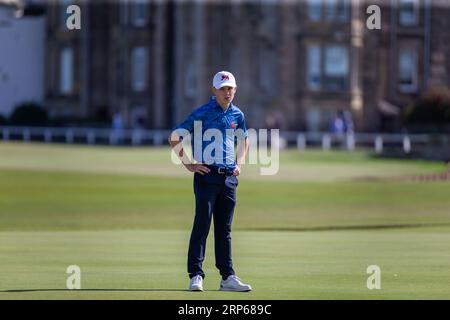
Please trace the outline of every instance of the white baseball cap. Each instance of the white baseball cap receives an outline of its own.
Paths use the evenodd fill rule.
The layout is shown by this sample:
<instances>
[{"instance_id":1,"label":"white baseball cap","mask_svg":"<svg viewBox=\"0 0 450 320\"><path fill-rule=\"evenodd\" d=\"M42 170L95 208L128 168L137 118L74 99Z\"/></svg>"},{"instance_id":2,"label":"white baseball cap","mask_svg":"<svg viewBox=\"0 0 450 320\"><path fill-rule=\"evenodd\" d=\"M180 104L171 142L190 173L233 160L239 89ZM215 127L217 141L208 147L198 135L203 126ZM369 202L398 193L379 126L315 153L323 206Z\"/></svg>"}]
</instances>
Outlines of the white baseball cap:
<instances>
[{"instance_id":1,"label":"white baseball cap","mask_svg":"<svg viewBox=\"0 0 450 320\"><path fill-rule=\"evenodd\" d=\"M230 72L224 71L219 71L221 72L216 73L213 79L213 86L217 89L219 89L224 86L236 87L236 81L234 76Z\"/></svg>"}]
</instances>

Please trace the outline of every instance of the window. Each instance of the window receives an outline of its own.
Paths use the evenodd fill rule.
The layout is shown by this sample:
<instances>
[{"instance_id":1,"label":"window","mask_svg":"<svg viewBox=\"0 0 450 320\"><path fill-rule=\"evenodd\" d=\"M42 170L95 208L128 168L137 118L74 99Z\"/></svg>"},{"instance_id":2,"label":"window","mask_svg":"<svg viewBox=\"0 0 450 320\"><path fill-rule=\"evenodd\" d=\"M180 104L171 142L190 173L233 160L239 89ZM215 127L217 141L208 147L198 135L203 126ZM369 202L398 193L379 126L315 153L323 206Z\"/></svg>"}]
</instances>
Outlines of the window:
<instances>
[{"instance_id":1,"label":"window","mask_svg":"<svg viewBox=\"0 0 450 320\"><path fill-rule=\"evenodd\" d=\"M322 17L322 0L308 0L308 15L310 20L313 21L320 21Z\"/></svg>"},{"instance_id":2,"label":"window","mask_svg":"<svg viewBox=\"0 0 450 320\"><path fill-rule=\"evenodd\" d=\"M320 89L321 81L321 51L319 45L310 45L307 49L307 84L308 88L312 90L316 90Z\"/></svg>"},{"instance_id":3,"label":"window","mask_svg":"<svg viewBox=\"0 0 450 320\"><path fill-rule=\"evenodd\" d=\"M73 89L73 51L70 47L66 47L61 51L60 60L60 92L63 94L70 94Z\"/></svg>"},{"instance_id":4,"label":"window","mask_svg":"<svg viewBox=\"0 0 450 320\"><path fill-rule=\"evenodd\" d=\"M336 20L343 22L349 21L350 9L349 0L336 0L336 5L335 14Z\"/></svg>"},{"instance_id":5,"label":"window","mask_svg":"<svg viewBox=\"0 0 450 320\"><path fill-rule=\"evenodd\" d=\"M275 95L277 89L276 85L275 76L277 73L276 60L277 62L276 53L272 48L265 45L261 45L259 52L259 66L260 64L259 73L259 84L262 90L264 90L267 94L269 96Z\"/></svg>"},{"instance_id":6,"label":"window","mask_svg":"<svg viewBox=\"0 0 450 320\"><path fill-rule=\"evenodd\" d=\"M72 1L68 0L61 0L60 3L60 21L61 25L65 28L66 26L67 19L69 16L69 14L67 14L67 10L68 8L72 3Z\"/></svg>"},{"instance_id":7,"label":"window","mask_svg":"<svg viewBox=\"0 0 450 320\"><path fill-rule=\"evenodd\" d=\"M349 21L350 7L350 0L308 0L308 16L311 21L321 21L323 15L326 21L337 21L344 22Z\"/></svg>"},{"instance_id":8,"label":"window","mask_svg":"<svg viewBox=\"0 0 450 320\"><path fill-rule=\"evenodd\" d=\"M142 91L146 89L147 85L146 77L147 71L147 48L143 47L137 47L132 50L131 60L132 66L131 65L132 80L132 87L134 91Z\"/></svg>"},{"instance_id":9,"label":"window","mask_svg":"<svg viewBox=\"0 0 450 320\"><path fill-rule=\"evenodd\" d=\"M147 22L146 13L146 5L145 0L135 0L133 4L132 11L132 16L133 24L136 26L140 27L144 26Z\"/></svg>"},{"instance_id":10,"label":"window","mask_svg":"<svg viewBox=\"0 0 450 320\"><path fill-rule=\"evenodd\" d=\"M341 45L330 45L322 47L317 44L307 46L307 86L309 89L314 91L324 89L331 91L340 91L344 90L348 87L349 67L349 56L348 47Z\"/></svg>"},{"instance_id":11,"label":"window","mask_svg":"<svg viewBox=\"0 0 450 320\"><path fill-rule=\"evenodd\" d=\"M404 26L413 26L418 24L419 16L418 18L419 10L419 0L399 0L399 23Z\"/></svg>"},{"instance_id":12,"label":"window","mask_svg":"<svg viewBox=\"0 0 450 320\"><path fill-rule=\"evenodd\" d=\"M189 63L186 68L185 79L184 78L185 84L185 92L186 96L191 98L195 97L197 84L196 83L196 77L194 65L193 63Z\"/></svg>"},{"instance_id":13,"label":"window","mask_svg":"<svg viewBox=\"0 0 450 320\"><path fill-rule=\"evenodd\" d=\"M336 0L325 0L326 5L325 8L325 16L327 20L333 20L335 15L336 4Z\"/></svg>"},{"instance_id":14,"label":"window","mask_svg":"<svg viewBox=\"0 0 450 320\"><path fill-rule=\"evenodd\" d=\"M399 50L398 72L398 76L399 90L403 92L413 92L417 91L418 73L418 59L416 50L412 48L404 48Z\"/></svg>"},{"instance_id":15,"label":"window","mask_svg":"<svg viewBox=\"0 0 450 320\"><path fill-rule=\"evenodd\" d=\"M119 11L119 23L122 25L127 25L128 23L128 0L120 0Z\"/></svg>"},{"instance_id":16,"label":"window","mask_svg":"<svg viewBox=\"0 0 450 320\"><path fill-rule=\"evenodd\" d=\"M344 46L338 45L334 45L325 47L324 58L324 81L327 89L332 91L343 90L347 87L347 82L349 71L349 65L348 48Z\"/></svg>"}]
</instances>

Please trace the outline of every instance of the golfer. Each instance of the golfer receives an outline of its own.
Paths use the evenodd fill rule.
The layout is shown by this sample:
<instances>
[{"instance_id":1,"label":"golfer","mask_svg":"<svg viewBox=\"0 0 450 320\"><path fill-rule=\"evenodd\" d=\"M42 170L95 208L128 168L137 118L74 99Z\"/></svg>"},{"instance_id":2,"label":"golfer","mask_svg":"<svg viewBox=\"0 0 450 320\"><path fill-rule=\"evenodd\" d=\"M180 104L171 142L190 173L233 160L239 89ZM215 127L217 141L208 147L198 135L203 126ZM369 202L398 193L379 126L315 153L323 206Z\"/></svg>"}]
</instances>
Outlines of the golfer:
<instances>
[{"instance_id":1,"label":"golfer","mask_svg":"<svg viewBox=\"0 0 450 320\"><path fill-rule=\"evenodd\" d=\"M220 291L248 291L252 289L250 285L242 283L233 270L231 243L231 228L236 200L237 177L240 173L248 147L248 135L243 112L232 103L237 89L235 78L230 72L222 71L214 75L212 91L214 95L208 103L194 110L183 123L176 126L169 139L170 144L182 161L187 170L194 172L195 216L189 244L187 269L190 277L189 291L203 291L203 281L205 274L201 268L205 257L206 242L212 218L214 219L215 254L216 266L219 270L222 278L220 285ZM181 140L180 128L193 135L192 142L193 153L196 163L191 163L180 144ZM203 135L209 131L213 133L221 132L221 140L216 136L212 139L202 139ZM216 144L213 152L209 155L207 151L211 149L210 143ZM195 131L201 123L201 135L196 135ZM235 136L239 143L235 154Z\"/></svg>"}]
</instances>

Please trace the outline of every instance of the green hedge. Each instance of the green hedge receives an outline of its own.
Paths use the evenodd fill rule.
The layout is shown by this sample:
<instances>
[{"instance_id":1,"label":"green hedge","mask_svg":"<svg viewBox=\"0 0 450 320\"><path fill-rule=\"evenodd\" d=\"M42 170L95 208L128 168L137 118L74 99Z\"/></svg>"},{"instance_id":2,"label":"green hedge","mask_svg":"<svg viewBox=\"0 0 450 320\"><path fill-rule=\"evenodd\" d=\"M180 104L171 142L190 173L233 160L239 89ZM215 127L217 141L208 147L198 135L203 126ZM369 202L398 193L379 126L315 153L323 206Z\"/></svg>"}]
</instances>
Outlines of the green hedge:
<instances>
[{"instance_id":1,"label":"green hedge","mask_svg":"<svg viewBox=\"0 0 450 320\"><path fill-rule=\"evenodd\" d=\"M405 109L405 120L407 124L417 124L440 125L450 124L450 91L447 87L435 88L420 98L413 104L409 106Z\"/></svg>"},{"instance_id":2,"label":"green hedge","mask_svg":"<svg viewBox=\"0 0 450 320\"><path fill-rule=\"evenodd\" d=\"M11 115L9 119L9 125L26 126L43 126L48 124L48 113L43 107L38 104L32 103L24 103L16 107L16 108Z\"/></svg>"}]
</instances>

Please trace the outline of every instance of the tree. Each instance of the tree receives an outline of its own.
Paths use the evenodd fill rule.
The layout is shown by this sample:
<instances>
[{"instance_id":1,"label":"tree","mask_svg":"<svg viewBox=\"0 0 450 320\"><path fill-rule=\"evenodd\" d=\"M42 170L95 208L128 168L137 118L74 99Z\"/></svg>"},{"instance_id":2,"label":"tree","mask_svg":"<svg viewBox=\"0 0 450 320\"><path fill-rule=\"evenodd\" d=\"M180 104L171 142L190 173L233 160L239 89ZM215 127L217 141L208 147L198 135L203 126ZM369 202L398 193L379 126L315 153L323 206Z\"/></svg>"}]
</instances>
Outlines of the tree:
<instances>
[{"instance_id":1,"label":"tree","mask_svg":"<svg viewBox=\"0 0 450 320\"><path fill-rule=\"evenodd\" d=\"M46 110L41 106L35 103L30 102L28 103L24 103L16 107L16 108L11 115L9 121L11 125L28 126L42 126L48 124L48 115Z\"/></svg>"},{"instance_id":2,"label":"tree","mask_svg":"<svg viewBox=\"0 0 450 320\"><path fill-rule=\"evenodd\" d=\"M450 125L450 89L446 87L435 87L428 92L414 103L406 108L404 113L405 123L411 127L421 128L433 131L441 131Z\"/></svg>"},{"instance_id":3,"label":"tree","mask_svg":"<svg viewBox=\"0 0 450 320\"><path fill-rule=\"evenodd\" d=\"M7 120L6 117L5 117L1 115L0 116L0 125L5 125L7 124Z\"/></svg>"}]
</instances>

